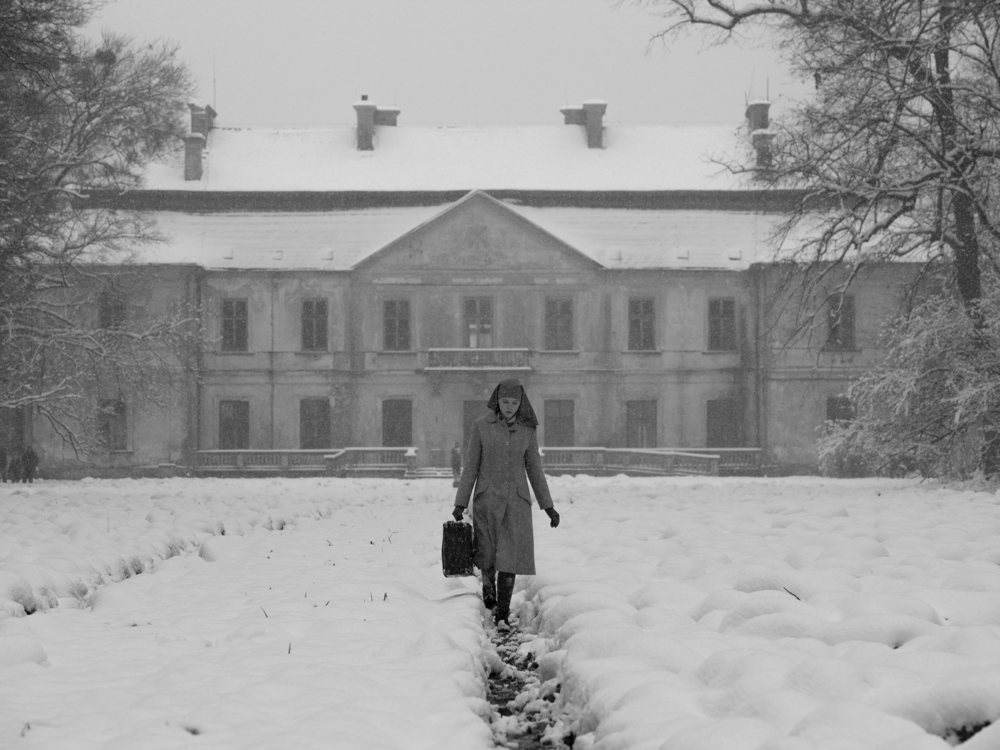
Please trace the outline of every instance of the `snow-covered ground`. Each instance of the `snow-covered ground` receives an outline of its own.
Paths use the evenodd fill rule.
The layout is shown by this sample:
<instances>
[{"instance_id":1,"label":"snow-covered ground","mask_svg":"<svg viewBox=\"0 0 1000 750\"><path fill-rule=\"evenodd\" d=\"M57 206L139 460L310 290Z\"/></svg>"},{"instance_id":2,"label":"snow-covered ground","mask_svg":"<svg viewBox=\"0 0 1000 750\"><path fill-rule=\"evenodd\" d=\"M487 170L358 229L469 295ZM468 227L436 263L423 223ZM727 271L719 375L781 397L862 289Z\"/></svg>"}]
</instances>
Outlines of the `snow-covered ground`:
<instances>
[{"instance_id":1,"label":"snow-covered ground","mask_svg":"<svg viewBox=\"0 0 1000 750\"><path fill-rule=\"evenodd\" d=\"M214 748L425 748L467 750L493 747L484 685L495 658L483 627L476 579L445 579L440 572L440 530L451 508L451 482L322 479L45 481L32 485L0 485L0 748ZM1000 681L1000 507L994 494L888 480L629 478L560 477L550 483L564 523L554 531L536 510L537 577L519 577L514 604L544 684L558 687L555 737L573 731L576 748L710 750L930 750L960 743L967 750L1000 748Z\"/></svg>"}]
</instances>

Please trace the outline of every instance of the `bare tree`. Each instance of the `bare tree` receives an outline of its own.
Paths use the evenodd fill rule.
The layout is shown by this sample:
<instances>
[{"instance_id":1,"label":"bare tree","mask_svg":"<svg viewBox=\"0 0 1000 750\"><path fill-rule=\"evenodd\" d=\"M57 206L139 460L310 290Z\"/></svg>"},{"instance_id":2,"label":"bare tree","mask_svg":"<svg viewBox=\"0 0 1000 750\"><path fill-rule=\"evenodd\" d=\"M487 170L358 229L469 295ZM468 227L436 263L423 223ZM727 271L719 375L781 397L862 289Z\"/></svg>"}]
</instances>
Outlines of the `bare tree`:
<instances>
[{"instance_id":1,"label":"bare tree","mask_svg":"<svg viewBox=\"0 0 1000 750\"><path fill-rule=\"evenodd\" d=\"M91 188L124 190L138 185L145 163L179 146L184 132L182 112L191 90L190 76L172 47L159 43L140 47L120 37L106 35L97 43L88 42L76 31L93 9L87 0L21 0L0 5L0 408L34 407L77 447L87 442L84 415L98 385L132 389L156 382L154 364L175 370L182 362L177 356L198 332L190 310L169 310L154 319L144 316L141 323L91 327L80 303L95 304L109 274L131 279L128 262L138 244L156 239L150 223L139 214L111 209L82 208L79 199ZM95 284L94 264L104 264L103 278Z\"/></svg>"},{"instance_id":2,"label":"bare tree","mask_svg":"<svg viewBox=\"0 0 1000 750\"><path fill-rule=\"evenodd\" d=\"M800 103L787 120L770 125L776 144L768 167L733 160L733 169L751 171L779 186L803 189L807 196L794 220L810 222L809 231L794 258L809 263L829 262L856 266L867 261L903 258L947 262L968 315L978 321L984 266L995 272L999 234L996 202L997 178L1000 167L1000 5L990 0L773 0L760 2L713 0L654 0L650 5L665 6L672 22L659 36L666 36L688 26L711 29L719 41L755 25L771 26L793 71L816 82L815 97ZM828 209L817 218L816 204Z\"/></svg>"},{"instance_id":3,"label":"bare tree","mask_svg":"<svg viewBox=\"0 0 1000 750\"><path fill-rule=\"evenodd\" d=\"M738 33L767 29L795 73L815 83L815 94L763 133L773 146L762 164L737 155L727 162L733 170L751 172L769 184L801 190L805 196L783 229L789 274L796 282L797 307L806 331L833 295L844 293L866 264L902 259L922 263L934 278L937 293L955 298L970 327L950 351L955 387L1000 377L996 358L988 353L998 344L983 293L997 276L1000 230L997 195L1000 172L1000 5L994 0L652 0L644 4L662 8L667 21L657 38L667 38L685 28L704 28L721 44ZM1000 399L973 410L934 411L940 422L934 443L943 447L959 432L966 448L971 434L979 434L983 467L992 474L1000 465ZM940 367L940 358L906 348L920 345L903 318L886 341L896 371L880 370L882 378L930 377L919 366ZM880 407L867 417L879 416L880 433L888 435L902 411ZM955 308L943 303L931 308L914 306L926 326L931 311L953 316ZM912 410L917 392L933 399L934 389L910 389L907 402L892 405ZM868 396L903 392L877 388L866 378ZM957 433L944 428L949 419L964 419ZM877 402L856 391L859 409ZM932 327L938 332L956 324L952 316Z\"/></svg>"}]
</instances>

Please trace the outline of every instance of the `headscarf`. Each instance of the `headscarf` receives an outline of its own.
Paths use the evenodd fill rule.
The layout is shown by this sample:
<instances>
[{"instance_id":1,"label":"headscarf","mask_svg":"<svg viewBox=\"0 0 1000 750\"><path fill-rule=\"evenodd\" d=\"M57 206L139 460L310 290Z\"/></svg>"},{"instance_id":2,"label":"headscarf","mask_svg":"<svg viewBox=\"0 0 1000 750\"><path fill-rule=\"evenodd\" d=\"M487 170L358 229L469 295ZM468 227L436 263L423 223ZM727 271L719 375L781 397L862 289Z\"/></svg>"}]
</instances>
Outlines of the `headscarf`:
<instances>
[{"instance_id":1,"label":"headscarf","mask_svg":"<svg viewBox=\"0 0 1000 750\"><path fill-rule=\"evenodd\" d=\"M516 421L529 427L536 428L538 424L537 418L524 389L519 380L512 378L502 381L495 387L486 406L500 416L499 401L500 397L520 397L520 404L515 416Z\"/></svg>"}]
</instances>

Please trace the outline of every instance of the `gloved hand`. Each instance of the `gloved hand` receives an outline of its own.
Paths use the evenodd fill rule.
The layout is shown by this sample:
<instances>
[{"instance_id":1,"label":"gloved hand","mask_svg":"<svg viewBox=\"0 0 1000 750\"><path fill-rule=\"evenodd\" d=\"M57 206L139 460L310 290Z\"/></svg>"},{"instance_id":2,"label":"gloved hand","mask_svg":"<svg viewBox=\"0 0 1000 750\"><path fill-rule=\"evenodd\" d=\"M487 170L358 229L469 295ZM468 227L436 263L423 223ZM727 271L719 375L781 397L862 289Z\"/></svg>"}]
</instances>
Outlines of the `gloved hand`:
<instances>
[{"instance_id":1,"label":"gloved hand","mask_svg":"<svg viewBox=\"0 0 1000 750\"><path fill-rule=\"evenodd\" d=\"M455 521L462 521L465 509L461 506L456 505L453 509L452 515Z\"/></svg>"},{"instance_id":2,"label":"gloved hand","mask_svg":"<svg viewBox=\"0 0 1000 750\"><path fill-rule=\"evenodd\" d=\"M560 516L558 512L553 508L549 508L545 510L550 519L550 525L553 529L558 526L560 522Z\"/></svg>"}]
</instances>

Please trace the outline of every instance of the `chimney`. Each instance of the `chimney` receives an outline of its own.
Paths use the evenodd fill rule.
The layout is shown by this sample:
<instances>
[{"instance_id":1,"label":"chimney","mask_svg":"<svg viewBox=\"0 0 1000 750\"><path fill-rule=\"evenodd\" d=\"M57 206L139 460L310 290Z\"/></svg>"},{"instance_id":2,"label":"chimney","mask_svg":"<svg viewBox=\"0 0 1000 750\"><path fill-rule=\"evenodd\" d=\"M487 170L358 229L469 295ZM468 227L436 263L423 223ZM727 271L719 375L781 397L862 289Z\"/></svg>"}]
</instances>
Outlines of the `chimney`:
<instances>
[{"instance_id":1,"label":"chimney","mask_svg":"<svg viewBox=\"0 0 1000 750\"><path fill-rule=\"evenodd\" d=\"M191 132L200 134L207 138L209 131L214 128L214 121L217 114L215 110L210 106L201 107L194 104L189 104L189 108L191 112Z\"/></svg>"},{"instance_id":2,"label":"chimney","mask_svg":"<svg viewBox=\"0 0 1000 750\"><path fill-rule=\"evenodd\" d=\"M769 112L770 102L766 101L755 101L747 104L746 112L745 114L748 126L748 131L751 133L758 130L767 130L769 127Z\"/></svg>"},{"instance_id":3,"label":"chimney","mask_svg":"<svg viewBox=\"0 0 1000 750\"><path fill-rule=\"evenodd\" d=\"M200 180L203 174L203 152L206 139L204 135L200 133L192 133L185 137L185 160L184 177L185 181L191 181Z\"/></svg>"},{"instance_id":4,"label":"chimney","mask_svg":"<svg viewBox=\"0 0 1000 750\"><path fill-rule=\"evenodd\" d=\"M585 115L583 107L579 105L573 106L565 106L559 110L564 116L564 124L573 124L584 125L586 124Z\"/></svg>"},{"instance_id":5,"label":"chimney","mask_svg":"<svg viewBox=\"0 0 1000 750\"><path fill-rule=\"evenodd\" d=\"M748 129L755 154L755 166L761 170L769 170L773 165L773 143L775 135L769 128L769 113L770 101L755 101L747 104L745 115Z\"/></svg>"},{"instance_id":6,"label":"chimney","mask_svg":"<svg viewBox=\"0 0 1000 750\"><path fill-rule=\"evenodd\" d=\"M378 108L375 110L374 125L382 125L395 127L398 123L398 117L400 113L400 109L396 108Z\"/></svg>"},{"instance_id":7,"label":"chimney","mask_svg":"<svg viewBox=\"0 0 1000 750\"><path fill-rule=\"evenodd\" d=\"M357 149L365 151L373 150L374 118L376 107L374 103L369 102L367 94L363 94L360 101L353 105L357 115Z\"/></svg>"},{"instance_id":8,"label":"chimney","mask_svg":"<svg viewBox=\"0 0 1000 750\"><path fill-rule=\"evenodd\" d=\"M756 157L756 168L763 170L767 170L773 168L773 143L775 135L769 131L756 131L751 136L752 144L754 148Z\"/></svg>"},{"instance_id":9,"label":"chimney","mask_svg":"<svg viewBox=\"0 0 1000 750\"><path fill-rule=\"evenodd\" d=\"M374 150L374 134L376 125L381 125L393 127L397 126L400 109L391 107L380 108L368 100L367 94L362 94L361 100L353 105L357 114L357 149L364 151Z\"/></svg>"},{"instance_id":10,"label":"chimney","mask_svg":"<svg viewBox=\"0 0 1000 750\"><path fill-rule=\"evenodd\" d=\"M572 124L583 125L586 130L588 148L603 148L603 118L608 104L601 100L587 100L581 105L566 106L560 109L564 117L564 124Z\"/></svg>"}]
</instances>

